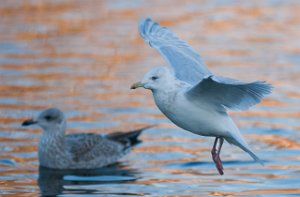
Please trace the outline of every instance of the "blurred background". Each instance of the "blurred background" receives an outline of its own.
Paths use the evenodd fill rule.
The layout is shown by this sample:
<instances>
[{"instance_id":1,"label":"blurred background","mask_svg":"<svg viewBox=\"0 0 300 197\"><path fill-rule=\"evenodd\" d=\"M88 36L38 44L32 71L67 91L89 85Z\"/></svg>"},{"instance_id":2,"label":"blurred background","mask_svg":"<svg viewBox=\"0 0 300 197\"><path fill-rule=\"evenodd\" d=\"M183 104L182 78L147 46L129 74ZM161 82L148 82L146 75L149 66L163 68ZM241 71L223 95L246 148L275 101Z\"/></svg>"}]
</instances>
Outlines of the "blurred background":
<instances>
[{"instance_id":1,"label":"blurred background","mask_svg":"<svg viewBox=\"0 0 300 197\"><path fill-rule=\"evenodd\" d=\"M78 1L64 0L16 0L1 2L0 9L0 196L30 196L46 194L128 196L237 196L248 195L265 196L283 196L300 194L300 104L300 2L289 0L236 1L232 0L207 1L155 0L148 1L96 0ZM238 148L226 144L222 150L225 172L224 176L219 176L209 154L214 139L201 137L182 130L174 125L162 115L155 105L150 91L141 89L134 91L129 89L131 84L141 79L144 73L155 66L166 65L158 53L147 45L140 37L137 30L138 21L146 17L150 17L171 29L195 48L200 54L212 72L245 81L264 80L272 84L275 88L273 94L264 99L262 103L244 112L230 112L233 118L256 154L264 160L266 165L263 167L253 162L249 156ZM144 141L115 166L90 172L58 172L39 168L37 157L37 144L42 130L35 128L21 128L22 120L35 116L42 110L49 107L61 108L67 116L69 133L81 132L108 133L115 131L126 131L153 124L157 126L144 132L140 138Z\"/></svg>"}]
</instances>

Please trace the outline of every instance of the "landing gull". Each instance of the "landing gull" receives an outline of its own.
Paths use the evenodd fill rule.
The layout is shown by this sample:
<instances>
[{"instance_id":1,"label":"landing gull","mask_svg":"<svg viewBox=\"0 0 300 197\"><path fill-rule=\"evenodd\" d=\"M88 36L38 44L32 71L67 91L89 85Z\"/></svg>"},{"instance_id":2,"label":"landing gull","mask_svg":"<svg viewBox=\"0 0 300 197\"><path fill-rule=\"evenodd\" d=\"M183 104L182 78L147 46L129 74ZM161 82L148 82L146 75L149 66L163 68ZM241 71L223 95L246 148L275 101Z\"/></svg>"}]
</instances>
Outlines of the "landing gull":
<instances>
[{"instance_id":1,"label":"landing gull","mask_svg":"<svg viewBox=\"0 0 300 197\"><path fill-rule=\"evenodd\" d=\"M43 133L39 141L38 150L38 157L41 166L57 169L90 169L99 168L114 163L123 156L130 151L131 147L132 147L141 141L137 138L146 127L138 130L127 132L116 132L103 136L98 134L86 133L81 133L65 135L66 125L66 120L62 111L55 108L50 108L43 111L37 118L24 121L22 125L25 126L36 124L43 129Z\"/></svg>"},{"instance_id":2,"label":"landing gull","mask_svg":"<svg viewBox=\"0 0 300 197\"><path fill-rule=\"evenodd\" d=\"M238 110L244 110L260 102L264 96L271 93L272 86L263 81L248 82L244 82L212 74L207 68L199 54L190 46L186 42L182 40L174 33L166 27L162 27L151 19L148 18L141 21L139 25L139 32L141 36L150 46L158 51L172 68L171 70L165 67L155 68L145 74L141 82L137 82L130 87L133 89L140 87L151 90L156 104L163 114L179 127L196 134L203 136L216 137L211 152L213 160L220 175L224 175L220 153L224 140L239 147L250 155L256 161L263 165L263 162L253 152L242 136L239 130L233 121L227 113L227 109Z\"/></svg>"}]
</instances>

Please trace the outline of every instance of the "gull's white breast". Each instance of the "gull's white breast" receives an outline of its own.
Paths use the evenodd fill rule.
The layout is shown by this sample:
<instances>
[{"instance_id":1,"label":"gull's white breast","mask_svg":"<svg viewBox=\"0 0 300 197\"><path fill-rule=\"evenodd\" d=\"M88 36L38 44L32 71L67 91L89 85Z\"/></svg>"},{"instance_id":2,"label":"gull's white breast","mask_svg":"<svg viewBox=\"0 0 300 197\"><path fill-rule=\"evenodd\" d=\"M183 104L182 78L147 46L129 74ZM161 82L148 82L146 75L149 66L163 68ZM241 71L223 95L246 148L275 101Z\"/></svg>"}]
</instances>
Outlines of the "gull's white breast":
<instances>
[{"instance_id":1,"label":"gull's white breast","mask_svg":"<svg viewBox=\"0 0 300 197\"><path fill-rule=\"evenodd\" d=\"M228 136L230 131L236 127L230 117L224 112L218 112L214 106L205 101L200 105L192 102L187 99L183 91L175 92L164 93L162 92L157 92L153 94L156 104L161 111L175 124L180 127L184 129L199 135L208 136Z\"/></svg>"}]
</instances>

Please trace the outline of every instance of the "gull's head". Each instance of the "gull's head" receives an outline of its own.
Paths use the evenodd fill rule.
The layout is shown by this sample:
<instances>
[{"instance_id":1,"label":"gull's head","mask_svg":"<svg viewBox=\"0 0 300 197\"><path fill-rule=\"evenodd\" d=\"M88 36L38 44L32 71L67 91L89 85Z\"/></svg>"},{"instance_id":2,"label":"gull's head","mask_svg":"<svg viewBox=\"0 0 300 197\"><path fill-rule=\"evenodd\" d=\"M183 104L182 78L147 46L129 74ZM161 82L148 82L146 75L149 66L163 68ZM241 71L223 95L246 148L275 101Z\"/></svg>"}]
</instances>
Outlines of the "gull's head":
<instances>
[{"instance_id":1,"label":"gull's head","mask_svg":"<svg viewBox=\"0 0 300 197\"><path fill-rule=\"evenodd\" d=\"M155 90L168 88L168 85L172 83L175 80L174 75L170 70L164 67L159 67L153 69L144 75L144 77L142 81L135 83L131 86L131 89L135 89L141 87L145 88L146 89Z\"/></svg>"},{"instance_id":2,"label":"gull's head","mask_svg":"<svg viewBox=\"0 0 300 197\"><path fill-rule=\"evenodd\" d=\"M22 126L27 126L36 124L37 125L44 129L45 132L49 131L53 132L58 131L64 131L66 126L66 123L63 112L58 109L54 108L49 108L40 113L40 115L36 118L27 120L22 123Z\"/></svg>"}]
</instances>

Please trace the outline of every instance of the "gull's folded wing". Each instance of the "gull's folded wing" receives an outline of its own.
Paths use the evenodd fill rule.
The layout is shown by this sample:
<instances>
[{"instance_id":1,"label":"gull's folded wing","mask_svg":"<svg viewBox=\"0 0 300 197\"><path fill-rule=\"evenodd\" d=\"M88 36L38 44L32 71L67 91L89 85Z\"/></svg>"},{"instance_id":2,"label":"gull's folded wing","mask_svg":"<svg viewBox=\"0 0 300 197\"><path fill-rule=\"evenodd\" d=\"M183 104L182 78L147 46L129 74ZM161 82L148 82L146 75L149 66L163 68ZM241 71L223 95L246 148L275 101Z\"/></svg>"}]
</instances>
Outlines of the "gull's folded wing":
<instances>
[{"instance_id":1,"label":"gull's folded wing","mask_svg":"<svg viewBox=\"0 0 300 197\"><path fill-rule=\"evenodd\" d=\"M258 81L249 83L246 83L236 80L219 76L211 75L205 77L196 85L186 92L187 98L195 102L205 99L205 101L210 102L215 105L221 109L227 108L235 110L243 110L248 108L260 102L262 98L266 95L271 93L272 86L262 81Z\"/></svg>"},{"instance_id":2,"label":"gull's folded wing","mask_svg":"<svg viewBox=\"0 0 300 197\"><path fill-rule=\"evenodd\" d=\"M140 34L146 42L148 42L150 46L156 49L173 68L175 72L176 77L180 80L185 81L193 85L199 82L206 75L210 74L209 70L207 69L200 56L196 51L185 42L176 36L172 31L165 27L162 27L157 23L148 18L141 21L139 25L139 30Z\"/></svg>"},{"instance_id":3,"label":"gull's folded wing","mask_svg":"<svg viewBox=\"0 0 300 197\"><path fill-rule=\"evenodd\" d=\"M93 160L100 157L104 158L109 158L114 156L115 155L121 155L124 151L124 147L121 143L111 141L97 134L71 134L66 136L65 141L66 146L67 144L67 148L72 155L73 156L73 160L77 162L84 161L88 161Z\"/></svg>"}]
</instances>

